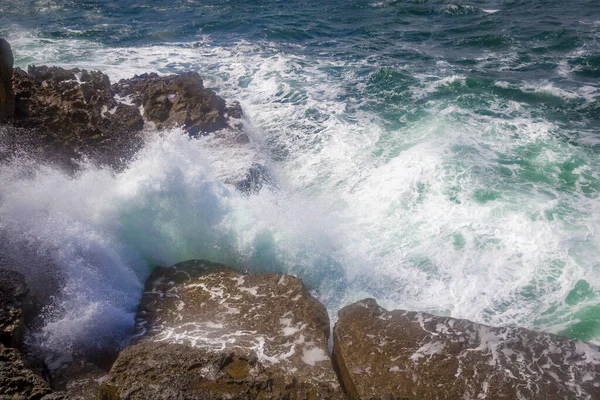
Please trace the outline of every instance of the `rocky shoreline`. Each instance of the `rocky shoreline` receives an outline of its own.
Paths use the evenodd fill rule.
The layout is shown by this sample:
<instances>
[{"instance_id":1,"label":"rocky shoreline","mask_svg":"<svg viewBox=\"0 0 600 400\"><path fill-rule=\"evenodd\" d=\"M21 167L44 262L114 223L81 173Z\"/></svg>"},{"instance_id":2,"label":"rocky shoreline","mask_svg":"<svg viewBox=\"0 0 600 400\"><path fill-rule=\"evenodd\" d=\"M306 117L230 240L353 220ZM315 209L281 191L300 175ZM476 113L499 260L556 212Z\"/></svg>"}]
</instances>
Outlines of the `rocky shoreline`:
<instances>
[{"instance_id":1,"label":"rocky shoreline","mask_svg":"<svg viewBox=\"0 0 600 400\"><path fill-rule=\"evenodd\" d=\"M100 359L77 359L56 369L36 362L24 351L23 340L28 324L37 311L23 276L16 272L17 266L1 265L0 276L0 399L390 399L600 399L600 348L592 344L520 328L494 328L469 321L417 312L384 310L371 298L341 308L333 329L325 307L316 300L297 277L278 274L247 274L205 260L189 260L168 268L157 267L146 282L129 348ZM181 126L192 136L212 134L225 138L224 145L244 145L249 141L241 126L242 111L238 102L229 103L205 87L198 73L167 76L145 74L113 84L102 72L52 67L29 67L27 71L14 68L9 44L0 38L0 163L24 156L37 157L74 173L83 158L119 171L143 144L143 130ZM243 180L231 183L240 191L258 190L267 177L260 165L250 169Z\"/></svg>"}]
</instances>

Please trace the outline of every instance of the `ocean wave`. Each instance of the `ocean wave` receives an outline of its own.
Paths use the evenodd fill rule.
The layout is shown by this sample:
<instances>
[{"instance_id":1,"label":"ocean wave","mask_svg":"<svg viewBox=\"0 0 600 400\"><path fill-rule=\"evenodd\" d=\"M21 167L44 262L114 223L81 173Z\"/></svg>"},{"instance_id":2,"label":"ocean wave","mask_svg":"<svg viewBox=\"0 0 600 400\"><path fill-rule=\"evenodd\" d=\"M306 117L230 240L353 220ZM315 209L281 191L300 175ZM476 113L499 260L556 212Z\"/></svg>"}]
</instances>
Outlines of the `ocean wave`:
<instances>
[{"instance_id":1,"label":"ocean wave","mask_svg":"<svg viewBox=\"0 0 600 400\"><path fill-rule=\"evenodd\" d=\"M600 287L595 271L600 245L594 234L599 228L597 197L600 190L597 156L593 147L571 139L588 133L574 124L557 122L547 110L551 102L591 104L598 94L593 84L572 89L536 78L523 81L478 76L469 69L456 68L453 61L413 52L441 63L425 69L418 63L390 62L388 57L342 58L325 51L312 55L269 41L240 40L230 45L217 45L211 36L198 36L194 40L133 47L112 47L84 39L44 39L31 32L11 34L18 66L34 63L101 69L115 80L143 72L172 73L196 69L225 99L240 99L245 115L244 125L252 145L243 149L217 145L213 138L191 139L180 130L149 132L145 147L124 172L116 174L87 164L74 178L44 165L1 166L0 212L3 229L13 241L9 250L17 258L22 247L37 249L31 259L51 259L63 283L36 337L54 350L76 349L86 344L126 340L144 279L155 264L167 265L190 258L206 258L250 271L296 273L318 292L333 316L341 305L361 297L376 297L383 306L435 312L497 325L514 324L563 333L583 318L586 310L596 304L592 297L568 304L562 300L584 279L595 297ZM278 183L250 196L238 192L227 182L256 161L267 167ZM593 326L575 333L586 339L599 338ZM30 263L29 279L47 277Z\"/></svg>"}]
</instances>

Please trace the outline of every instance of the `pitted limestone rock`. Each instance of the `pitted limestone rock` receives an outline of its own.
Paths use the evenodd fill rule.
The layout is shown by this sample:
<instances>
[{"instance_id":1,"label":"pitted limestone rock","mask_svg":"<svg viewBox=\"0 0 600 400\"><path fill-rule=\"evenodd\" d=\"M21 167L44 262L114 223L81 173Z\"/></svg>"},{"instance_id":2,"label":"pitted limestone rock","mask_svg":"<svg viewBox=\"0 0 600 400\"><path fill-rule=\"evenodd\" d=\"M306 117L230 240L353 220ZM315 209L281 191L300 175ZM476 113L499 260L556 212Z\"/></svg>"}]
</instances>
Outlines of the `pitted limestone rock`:
<instances>
[{"instance_id":1,"label":"pitted limestone rock","mask_svg":"<svg viewBox=\"0 0 600 400\"><path fill-rule=\"evenodd\" d=\"M227 107L226 102L213 91L204 87L202 78L195 72L188 72L179 75L161 76L154 73L138 75L132 78L121 80L113 86L114 92L120 96L130 98L133 103L143 107L145 117L150 121L154 122L159 129L182 125L191 135L207 134L228 127L228 117L241 118L241 108L237 102Z\"/></svg>"},{"instance_id":2,"label":"pitted limestone rock","mask_svg":"<svg viewBox=\"0 0 600 400\"><path fill-rule=\"evenodd\" d=\"M248 399L337 399L344 398L328 355L327 338L329 331L329 321L326 309L306 291L301 280L291 276L274 274L255 275L239 273L224 266L203 261L189 261L170 268L158 268L148 280L136 322L135 345L122 352L103 384L102 392L106 399L176 398L189 399L218 399L225 398Z\"/></svg>"},{"instance_id":3,"label":"pitted limestone rock","mask_svg":"<svg viewBox=\"0 0 600 400\"><path fill-rule=\"evenodd\" d=\"M596 346L549 334L535 332L520 328L494 328L464 320L399 310L388 311L378 306L374 299L366 299L343 308L334 329L334 361L338 366L346 391L351 399L563 399L600 399L600 351Z\"/></svg>"}]
</instances>

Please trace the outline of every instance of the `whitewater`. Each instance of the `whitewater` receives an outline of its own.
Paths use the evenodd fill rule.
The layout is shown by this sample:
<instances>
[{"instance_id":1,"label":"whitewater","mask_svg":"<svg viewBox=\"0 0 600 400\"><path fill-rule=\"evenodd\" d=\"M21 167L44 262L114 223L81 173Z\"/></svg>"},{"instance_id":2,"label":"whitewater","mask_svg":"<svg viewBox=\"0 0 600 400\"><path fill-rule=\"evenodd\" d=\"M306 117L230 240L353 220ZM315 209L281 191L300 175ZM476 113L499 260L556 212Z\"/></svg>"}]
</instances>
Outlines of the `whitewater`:
<instances>
[{"instance_id":1,"label":"whitewater","mask_svg":"<svg viewBox=\"0 0 600 400\"><path fill-rule=\"evenodd\" d=\"M522 326L600 343L600 223L598 135L598 83L590 80L568 85L547 77L480 76L441 58L428 62L429 69L402 59L396 63L373 57L341 57L329 51L308 51L310 44L239 38L224 43L205 32L191 40L164 40L136 46L108 44L83 38L80 31L58 39L16 26L7 30L18 67L30 64L98 69L109 75L112 82L144 72L173 73L195 70L227 101L239 100L244 111L243 126L251 141L247 146L224 144L214 135L193 139L177 128L161 132L147 126L144 147L123 171L116 172L83 161L81 170L74 175L27 157L0 166L0 233L3 255L22 268L34 290L44 293L54 288L39 325L30 338L33 344L60 353L127 342L145 279L153 268L195 258L224 263L243 271L289 273L299 276L325 305L334 319L339 307L369 296L388 309L418 310L498 326ZM268 170L269 182L258 192L242 193L231 184L255 164ZM481 52L476 68L515 69L524 62L505 53ZM567 61L590 49L584 46L566 55L553 74L570 77L578 69ZM478 18L491 18L503 12L486 8ZM583 117L563 120L561 110ZM391 6L385 3L369 3L373 9Z\"/></svg>"}]
</instances>

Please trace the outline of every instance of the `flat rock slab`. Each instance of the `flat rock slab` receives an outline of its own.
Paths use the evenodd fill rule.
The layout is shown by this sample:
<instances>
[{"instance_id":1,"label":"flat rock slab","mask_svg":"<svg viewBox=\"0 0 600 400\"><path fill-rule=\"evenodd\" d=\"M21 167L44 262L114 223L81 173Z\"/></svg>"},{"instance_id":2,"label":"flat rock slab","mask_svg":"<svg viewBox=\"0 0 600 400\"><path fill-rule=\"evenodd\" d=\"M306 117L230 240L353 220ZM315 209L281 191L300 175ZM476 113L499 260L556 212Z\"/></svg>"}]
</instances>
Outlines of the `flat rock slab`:
<instances>
[{"instance_id":1,"label":"flat rock slab","mask_svg":"<svg viewBox=\"0 0 600 400\"><path fill-rule=\"evenodd\" d=\"M540 333L520 328L494 328L469 321L400 310L388 311L378 306L374 299L366 299L343 308L334 329L334 361L340 370L343 383L351 399L576 399L600 399L600 352L597 346L549 334Z\"/></svg>"},{"instance_id":2,"label":"flat rock slab","mask_svg":"<svg viewBox=\"0 0 600 400\"><path fill-rule=\"evenodd\" d=\"M122 352L102 385L102 394L105 399L231 399L341 399L345 397L340 387L328 355L327 340L329 332L329 319L325 308L306 291L301 280L291 276L274 274L256 275L241 274L222 265L201 261L189 261L170 268L158 268L148 280L136 322L135 345Z\"/></svg>"}]
</instances>

